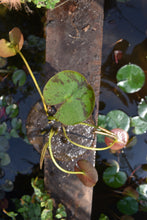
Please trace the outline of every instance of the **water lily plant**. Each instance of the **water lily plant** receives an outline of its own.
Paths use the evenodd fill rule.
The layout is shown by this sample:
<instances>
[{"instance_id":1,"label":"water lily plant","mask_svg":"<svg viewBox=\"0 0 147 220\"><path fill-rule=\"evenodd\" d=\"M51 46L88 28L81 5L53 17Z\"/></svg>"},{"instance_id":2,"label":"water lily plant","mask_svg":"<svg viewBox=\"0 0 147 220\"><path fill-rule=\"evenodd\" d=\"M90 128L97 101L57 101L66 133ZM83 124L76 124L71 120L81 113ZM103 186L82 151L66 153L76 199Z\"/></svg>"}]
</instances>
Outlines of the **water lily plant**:
<instances>
[{"instance_id":1,"label":"water lily plant","mask_svg":"<svg viewBox=\"0 0 147 220\"><path fill-rule=\"evenodd\" d=\"M84 76L76 71L66 70L58 73L48 80L42 92L26 59L21 51L24 41L23 35L18 27L14 27L9 33L9 42L2 38L0 41L0 57L10 57L19 54L25 64L32 79L41 98L43 105L44 110L48 119L48 124L52 121L57 121L61 123L62 130L65 137L70 143L84 149L96 151L106 150L111 148L116 150L124 148L129 138L127 132L122 129L114 129L110 131L99 126L83 122L88 119L93 111L95 104L95 97L94 92L92 88L88 83ZM76 174L82 182L86 185L91 187L94 186L98 179L97 173L94 167L87 161L83 160L79 160L76 166L74 171L65 170L57 163L53 154L51 145L53 136L57 135L58 131L52 126L50 130L48 141L43 147L41 155L40 163L40 167L42 167L43 162L45 155L46 150L48 149L50 154L51 159L58 169L69 174ZM106 147L102 148L88 147L77 143L73 141L69 138L66 130L66 126L70 125L74 126L75 124L79 124L92 127L95 134L99 134L105 136ZM57 106L56 111L52 116L49 110L50 110L52 106Z\"/></svg>"}]
</instances>

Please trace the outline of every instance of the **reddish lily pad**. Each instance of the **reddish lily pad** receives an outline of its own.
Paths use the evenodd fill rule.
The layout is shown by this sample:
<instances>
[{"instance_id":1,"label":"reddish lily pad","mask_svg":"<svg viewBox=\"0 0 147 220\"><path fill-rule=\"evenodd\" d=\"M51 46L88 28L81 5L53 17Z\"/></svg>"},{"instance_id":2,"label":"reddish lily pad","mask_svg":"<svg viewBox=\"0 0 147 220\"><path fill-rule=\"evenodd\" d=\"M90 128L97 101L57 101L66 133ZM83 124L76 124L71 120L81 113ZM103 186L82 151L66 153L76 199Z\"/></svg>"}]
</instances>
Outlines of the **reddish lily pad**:
<instances>
[{"instance_id":1,"label":"reddish lily pad","mask_svg":"<svg viewBox=\"0 0 147 220\"><path fill-rule=\"evenodd\" d=\"M9 32L9 36L10 42L5 40L6 39L1 39L0 42L0 57L5 57L3 58L10 57L16 55L17 52L16 49L21 50L22 47L24 42L23 34L21 32L19 28L16 27L14 28Z\"/></svg>"},{"instance_id":2,"label":"reddish lily pad","mask_svg":"<svg viewBox=\"0 0 147 220\"><path fill-rule=\"evenodd\" d=\"M79 167L75 166L75 171L83 171L85 174L86 175L78 174L77 175L80 180L85 186L92 187L95 185L98 180L98 174L96 170L92 165L91 163L86 160L82 159L77 162L78 166Z\"/></svg>"},{"instance_id":3,"label":"reddish lily pad","mask_svg":"<svg viewBox=\"0 0 147 220\"><path fill-rule=\"evenodd\" d=\"M117 142L116 142L112 145L111 150L119 150L125 147L128 141L129 137L128 133L124 130L119 128L114 128L116 129L112 129L111 132L114 132L112 133L116 134L117 138ZM114 139L111 138L106 136L105 138L105 142L107 146L108 146L114 142Z\"/></svg>"},{"instance_id":4,"label":"reddish lily pad","mask_svg":"<svg viewBox=\"0 0 147 220\"><path fill-rule=\"evenodd\" d=\"M21 50L24 42L23 34L21 32L19 28L16 27L12 29L9 33L9 37L10 41L13 45L17 46L17 49Z\"/></svg>"}]
</instances>

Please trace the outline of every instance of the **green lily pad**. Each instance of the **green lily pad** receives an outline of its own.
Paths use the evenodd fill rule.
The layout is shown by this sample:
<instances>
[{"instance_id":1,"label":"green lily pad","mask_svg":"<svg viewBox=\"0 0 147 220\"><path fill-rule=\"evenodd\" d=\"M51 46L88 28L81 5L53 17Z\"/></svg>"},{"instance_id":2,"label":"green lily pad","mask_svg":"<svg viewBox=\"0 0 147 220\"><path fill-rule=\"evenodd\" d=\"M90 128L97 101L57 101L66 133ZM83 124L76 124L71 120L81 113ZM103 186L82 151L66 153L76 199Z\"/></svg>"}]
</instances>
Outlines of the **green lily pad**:
<instances>
[{"instance_id":1,"label":"green lily pad","mask_svg":"<svg viewBox=\"0 0 147 220\"><path fill-rule=\"evenodd\" d=\"M14 129L19 130L22 126L22 120L17 118L13 118L11 121L11 124Z\"/></svg>"},{"instance_id":2,"label":"green lily pad","mask_svg":"<svg viewBox=\"0 0 147 220\"><path fill-rule=\"evenodd\" d=\"M16 86L18 83L18 86L23 86L26 81L26 73L22 70L17 70L13 73L12 78L13 82Z\"/></svg>"},{"instance_id":3,"label":"green lily pad","mask_svg":"<svg viewBox=\"0 0 147 220\"><path fill-rule=\"evenodd\" d=\"M145 80L145 75L143 70L138 66L134 64L129 64L122 67L118 70L117 75L116 77L118 82L117 84L124 92L128 93L132 93L136 92L140 90L144 84Z\"/></svg>"},{"instance_id":4,"label":"green lily pad","mask_svg":"<svg viewBox=\"0 0 147 220\"><path fill-rule=\"evenodd\" d=\"M2 189L6 192L11 192L13 190L14 186L13 182L9 180L5 180L5 183L2 185Z\"/></svg>"},{"instance_id":5,"label":"green lily pad","mask_svg":"<svg viewBox=\"0 0 147 220\"><path fill-rule=\"evenodd\" d=\"M117 207L120 212L124 214L131 215L135 214L138 210L139 206L138 208L138 203L134 198L127 196L129 197L125 197L117 202Z\"/></svg>"},{"instance_id":6,"label":"green lily pad","mask_svg":"<svg viewBox=\"0 0 147 220\"><path fill-rule=\"evenodd\" d=\"M18 138L19 136L17 130L16 131L13 127L13 129L11 129L10 133L11 137Z\"/></svg>"},{"instance_id":7,"label":"green lily pad","mask_svg":"<svg viewBox=\"0 0 147 220\"><path fill-rule=\"evenodd\" d=\"M147 121L147 97L144 98L146 99L142 99L138 106L138 113L141 118L146 121Z\"/></svg>"},{"instance_id":8,"label":"green lily pad","mask_svg":"<svg viewBox=\"0 0 147 220\"><path fill-rule=\"evenodd\" d=\"M131 126L134 127L133 132L138 135L141 134L143 134L147 132L147 122L143 120L138 116L134 116L136 117L132 117L131 120Z\"/></svg>"},{"instance_id":9,"label":"green lily pad","mask_svg":"<svg viewBox=\"0 0 147 220\"><path fill-rule=\"evenodd\" d=\"M72 70L67 70L59 73L58 73L49 80L46 84L43 91L43 95L47 104L50 105L55 105L59 104L60 105L54 117L56 119L62 123L66 125L73 125L81 122L85 120L89 117L93 110L95 103L95 99L94 92L92 88L87 82L84 76L77 72L71 71Z\"/></svg>"},{"instance_id":10,"label":"green lily pad","mask_svg":"<svg viewBox=\"0 0 147 220\"><path fill-rule=\"evenodd\" d=\"M9 148L9 143L7 139L3 136L0 136L0 152L6 152Z\"/></svg>"},{"instance_id":11,"label":"green lily pad","mask_svg":"<svg viewBox=\"0 0 147 220\"><path fill-rule=\"evenodd\" d=\"M6 110L6 114L10 116L12 118L16 117L18 114L18 106L16 104L12 104L8 106L7 106Z\"/></svg>"},{"instance_id":12,"label":"green lily pad","mask_svg":"<svg viewBox=\"0 0 147 220\"><path fill-rule=\"evenodd\" d=\"M1 166L7 166L11 161L11 160L8 154L4 152L0 152L0 162Z\"/></svg>"},{"instance_id":13,"label":"green lily pad","mask_svg":"<svg viewBox=\"0 0 147 220\"><path fill-rule=\"evenodd\" d=\"M125 173L121 171L117 172L117 167L115 166L110 167L106 168L106 169L103 174L103 179L105 183L109 186L113 188L118 188L125 184L125 183L127 179L126 173Z\"/></svg>"},{"instance_id":14,"label":"green lily pad","mask_svg":"<svg viewBox=\"0 0 147 220\"><path fill-rule=\"evenodd\" d=\"M138 186L136 190L138 191L139 195L139 200L146 200L147 202L147 184L142 184Z\"/></svg>"},{"instance_id":15,"label":"green lily pad","mask_svg":"<svg viewBox=\"0 0 147 220\"><path fill-rule=\"evenodd\" d=\"M2 122L4 123L0 124L0 135L4 135L5 134L7 130L7 126L6 122Z\"/></svg>"},{"instance_id":16,"label":"green lily pad","mask_svg":"<svg viewBox=\"0 0 147 220\"><path fill-rule=\"evenodd\" d=\"M114 111L110 111L106 116L106 118L107 124L110 129L119 128L124 129L122 130L128 131L130 127L130 120L129 116L122 111L118 110L112 110Z\"/></svg>"}]
</instances>

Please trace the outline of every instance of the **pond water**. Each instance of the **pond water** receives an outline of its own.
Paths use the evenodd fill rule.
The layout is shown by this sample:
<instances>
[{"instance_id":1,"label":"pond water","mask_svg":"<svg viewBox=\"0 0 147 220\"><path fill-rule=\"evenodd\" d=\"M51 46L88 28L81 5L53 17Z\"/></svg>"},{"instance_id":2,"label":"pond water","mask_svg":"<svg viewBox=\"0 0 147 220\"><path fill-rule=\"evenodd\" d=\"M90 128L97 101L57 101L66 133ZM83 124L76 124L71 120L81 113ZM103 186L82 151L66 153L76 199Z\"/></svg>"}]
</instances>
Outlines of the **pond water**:
<instances>
[{"instance_id":1,"label":"pond water","mask_svg":"<svg viewBox=\"0 0 147 220\"><path fill-rule=\"evenodd\" d=\"M130 62L135 63L142 67L145 72L147 72L147 60L143 58L147 56L147 17L146 13L147 9L147 1L143 0L139 1L135 0L126 1L126 3L116 3L116 1L107 1L111 3L105 7L104 36L103 40L102 71L102 77L100 99L100 114L106 114L110 111L116 109L122 110L130 116L134 116L137 115L137 105L141 97L143 98L147 93L147 82L140 92L130 95L126 94L116 87L116 72L121 66ZM10 141L10 147L8 151L11 158L11 163L4 168L5 176L0 180L0 184L3 184L7 178L8 180L15 181L15 185L14 191L5 195L8 199L11 197L16 196L20 197L24 193L31 192L31 190L28 183L30 179L38 170L38 165L40 157L39 153L30 145L26 143L21 139L12 138ZM43 13L36 9L35 13L28 14L23 11L18 12L14 11L8 12L6 17L5 11L1 12L0 19L0 37L6 37L11 29L15 26L19 27L23 32L25 39L31 34L43 37L43 23L40 21ZM94 190L92 220L97 220L99 216L102 212L108 215L112 220L119 219L115 214L119 215L116 209L115 204L116 199L111 191L110 192L100 179ZM26 95L22 95L22 90L14 91L13 96L18 103L19 101L19 116L25 124L31 106L33 106L39 98L35 88L31 86L29 76L27 76L29 84L25 85L24 91L29 90L29 93L23 93ZM126 150L126 155L133 169L139 165L147 162L147 138L146 134L137 136L137 144L132 148ZM102 153L98 153L96 159L96 165L101 176L100 164L102 160L109 159L121 160L122 169L126 170L129 175L130 171L126 165L126 160L122 157L118 157L108 152L110 151L103 151ZM34 49L30 48L28 52L24 50L27 59L30 60L33 69L36 73L35 75L39 80L39 76L38 72L42 73L42 64L35 66L36 60L34 60ZM17 67L21 67L22 63L17 56L8 60L10 66L16 64ZM114 50L118 50L118 49L122 51L123 55L117 64L114 58ZM134 216L135 220L140 219L146 219L143 213L140 213ZM42 53L38 52L38 60L43 60L44 56ZM137 174L141 177L147 174L144 172L140 172ZM8 94L13 93L11 88L9 93L5 87L5 92ZM120 44L115 42L121 39L123 39ZM129 135L132 135L131 130Z\"/></svg>"},{"instance_id":2,"label":"pond water","mask_svg":"<svg viewBox=\"0 0 147 220\"><path fill-rule=\"evenodd\" d=\"M116 82L116 74L119 68L124 65L129 63L134 63L140 66L146 73L147 67L147 15L145 12L147 9L147 1L140 1L135 0L131 1L126 1L126 3L116 3L116 1L105 1L105 14L103 36L102 66L102 72L100 98L100 105L99 114L103 114L105 115L112 110L121 110L131 117L138 115L137 110L137 105L143 97L144 98L147 94L147 75L146 78L146 82L143 88L139 92L132 94L127 94L117 87ZM97 152L96 163L100 178L102 178L102 167L104 167L103 161L110 159L113 159L120 162L120 167L130 176L131 171L127 164L126 157L129 162L133 170L141 164L147 163L147 133L141 135L137 135L137 143L131 148L125 150L125 157L122 155L115 155L107 151ZM108 215L110 219L118 219L122 214L117 211L116 207L116 203L118 196L114 193L100 180L94 188L93 199L93 205L92 220L97 220L100 213L104 213ZM147 215L141 211L132 217L135 219L147 219ZM115 50L119 50L122 52L120 60L116 60L114 54ZM141 178L146 177L146 172L140 169L136 174ZM134 135L130 129L129 133L130 137ZM103 144L97 143L98 147L99 147Z\"/></svg>"}]
</instances>

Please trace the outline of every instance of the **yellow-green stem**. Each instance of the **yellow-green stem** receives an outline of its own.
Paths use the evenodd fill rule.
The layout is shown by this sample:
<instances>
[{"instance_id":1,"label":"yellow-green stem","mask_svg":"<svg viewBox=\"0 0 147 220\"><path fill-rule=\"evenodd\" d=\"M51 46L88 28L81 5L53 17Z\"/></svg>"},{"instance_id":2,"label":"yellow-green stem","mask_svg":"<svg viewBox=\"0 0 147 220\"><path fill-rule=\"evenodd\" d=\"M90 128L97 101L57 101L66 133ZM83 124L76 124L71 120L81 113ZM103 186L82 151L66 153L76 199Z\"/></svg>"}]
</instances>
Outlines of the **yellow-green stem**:
<instances>
[{"instance_id":1,"label":"yellow-green stem","mask_svg":"<svg viewBox=\"0 0 147 220\"><path fill-rule=\"evenodd\" d=\"M43 95L37 82L35 77L34 76L34 75L27 61L21 52L22 51L17 50L17 51L21 57L25 64L27 68L29 73L31 76L33 81L40 96L44 107L44 109L47 115L47 108Z\"/></svg>"},{"instance_id":2,"label":"yellow-green stem","mask_svg":"<svg viewBox=\"0 0 147 220\"><path fill-rule=\"evenodd\" d=\"M62 126L64 135L67 140L74 145L76 145L77 146L88 150L99 151L110 149L113 145L113 144L117 142L117 139L115 139L113 143L110 145L106 147L102 148L89 147L82 145L79 144L73 141L68 137L64 126Z\"/></svg>"},{"instance_id":3,"label":"yellow-green stem","mask_svg":"<svg viewBox=\"0 0 147 220\"><path fill-rule=\"evenodd\" d=\"M52 160L54 164L57 168L63 172L70 174L81 174L85 175L85 173L81 171L77 172L79 171L75 172L77 171L69 171L64 169L60 166L59 165L56 161L53 155L52 149L51 146L51 140L53 136L55 133L55 132L52 128L49 135L49 152Z\"/></svg>"}]
</instances>

